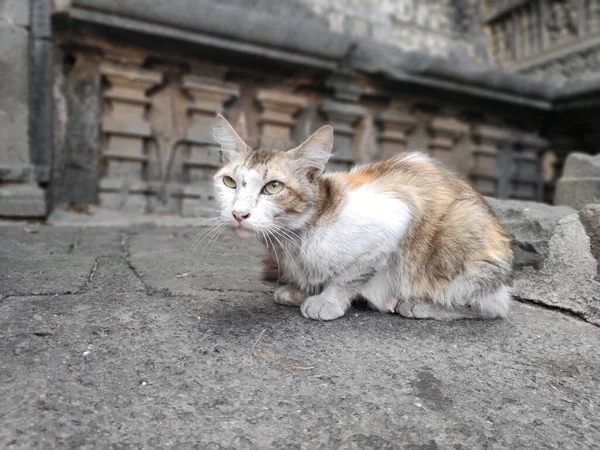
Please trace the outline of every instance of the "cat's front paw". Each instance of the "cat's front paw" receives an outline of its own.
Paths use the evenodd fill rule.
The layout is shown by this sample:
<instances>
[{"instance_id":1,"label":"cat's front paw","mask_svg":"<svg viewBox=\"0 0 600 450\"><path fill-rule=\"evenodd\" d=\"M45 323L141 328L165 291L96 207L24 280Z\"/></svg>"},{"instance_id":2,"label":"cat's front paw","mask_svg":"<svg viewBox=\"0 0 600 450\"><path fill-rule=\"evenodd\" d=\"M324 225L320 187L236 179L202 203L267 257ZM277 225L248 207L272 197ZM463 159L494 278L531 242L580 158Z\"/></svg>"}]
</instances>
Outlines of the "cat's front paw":
<instances>
[{"instance_id":1,"label":"cat's front paw","mask_svg":"<svg viewBox=\"0 0 600 450\"><path fill-rule=\"evenodd\" d=\"M291 285L287 285L279 288L275 291L274 295L275 303L286 306L300 306L307 297L307 294Z\"/></svg>"},{"instance_id":2,"label":"cat's front paw","mask_svg":"<svg viewBox=\"0 0 600 450\"><path fill-rule=\"evenodd\" d=\"M342 317L345 313L345 308L337 302L330 299L322 295L315 295L307 298L301 305L301 312L304 317L316 320L330 321Z\"/></svg>"}]
</instances>

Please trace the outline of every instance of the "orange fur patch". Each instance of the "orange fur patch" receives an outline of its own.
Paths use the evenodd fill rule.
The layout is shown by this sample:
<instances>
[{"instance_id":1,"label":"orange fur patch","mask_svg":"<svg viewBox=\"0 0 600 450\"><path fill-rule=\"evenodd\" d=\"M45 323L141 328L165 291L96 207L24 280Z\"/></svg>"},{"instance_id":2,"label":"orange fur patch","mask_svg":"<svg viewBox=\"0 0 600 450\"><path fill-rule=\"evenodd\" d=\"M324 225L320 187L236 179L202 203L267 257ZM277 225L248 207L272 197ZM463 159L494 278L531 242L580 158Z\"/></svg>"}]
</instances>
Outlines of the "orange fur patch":
<instances>
[{"instance_id":1,"label":"orange fur patch","mask_svg":"<svg viewBox=\"0 0 600 450\"><path fill-rule=\"evenodd\" d=\"M348 188L352 191L357 189L374 180L374 177L370 174L358 172L352 172L340 174L342 178L348 183Z\"/></svg>"}]
</instances>

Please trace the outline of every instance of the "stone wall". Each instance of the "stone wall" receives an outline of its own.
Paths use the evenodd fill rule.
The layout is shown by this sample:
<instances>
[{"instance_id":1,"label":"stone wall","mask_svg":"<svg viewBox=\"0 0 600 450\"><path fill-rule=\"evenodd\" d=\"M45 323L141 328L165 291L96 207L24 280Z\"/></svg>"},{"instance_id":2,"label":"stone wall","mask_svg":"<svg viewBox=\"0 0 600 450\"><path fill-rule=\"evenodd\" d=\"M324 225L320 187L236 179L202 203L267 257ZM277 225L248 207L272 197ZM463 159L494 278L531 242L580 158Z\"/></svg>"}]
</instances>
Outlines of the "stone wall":
<instances>
[{"instance_id":1,"label":"stone wall","mask_svg":"<svg viewBox=\"0 0 600 450\"><path fill-rule=\"evenodd\" d=\"M600 34L600 3L596 0L487 0L484 6L484 15L489 49L492 59L497 66L537 76L554 76L562 80L600 72L600 45L598 41Z\"/></svg>"},{"instance_id":2,"label":"stone wall","mask_svg":"<svg viewBox=\"0 0 600 450\"><path fill-rule=\"evenodd\" d=\"M252 10L258 10L281 16L293 16L300 24L307 19L318 20L332 31L357 37L372 38L380 42L387 43L407 51L416 50L425 51L433 55L457 57L486 62L487 56L480 20L478 0L317 0L297 0L282 2L274 0L224 0L223 3L242 7Z\"/></svg>"},{"instance_id":3,"label":"stone wall","mask_svg":"<svg viewBox=\"0 0 600 450\"><path fill-rule=\"evenodd\" d=\"M496 197L548 201L567 152L594 150L597 124L593 121L598 87L593 83L583 89L497 70L472 61L486 59L478 46L480 7L475 0L374 2L311 0L280 2L273 0L142 0L122 3L109 0L54 0L53 35L49 18L49 0L33 0L27 26L17 25L15 9L27 3L3 0L4 27L22 35L21 46L11 43L7 58L18 52L7 71L13 87L0 98L2 117L24 118L1 128L11 139L2 139L0 180L3 192L35 193L43 209L2 207L0 215L44 215L44 187L56 204L98 204L119 210L192 216L213 214L215 206L210 190L211 177L220 163L210 129L216 113L224 113L253 146L289 147L301 141L320 125L330 123L335 129L335 153L328 169L337 170L414 149L427 152L468 178L479 192ZM501 20L518 5L508 1L489 13L492 21ZM13 101L21 98L28 106L20 110Z\"/></svg>"},{"instance_id":4,"label":"stone wall","mask_svg":"<svg viewBox=\"0 0 600 450\"><path fill-rule=\"evenodd\" d=\"M0 215L12 217L29 216L44 216L46 212L45 192L38 186L38 181L43 181L46 174L38 169L32 160L31 143L34 138L30 124L32 96L30 92L30 81L29 76L32 64L30 50L37 51L35 30L32 26L29 2L22 0L0 0L0 72L2 79L0 86ZM34 29L34 36L29 32Z\"/></svg>"},{"instance_id":5,"label":"stone wall","mask_svg":"<svg viewBox=\"0 0 600 450\"><path fill-rule=\"evenodd\" d=\"M175 56L141 46L120 47L107 40L92 36L78 38L79 47L65 51L70 34L58 34L56 52L64 52L58 63L70 62L59 102L70 106L66 126L77 128L78 132L69 131L58 152L62 159L82 158L87 161L72 167L65 163L59 178L82 187L74 192L63 189L62 202L99 202L101 206L129 211L171 213L192 216L213 214L216 206L212 194L212 176L220 165L220 157L212 137L211 127L216 114L224 112L242 136L255 146L287 149L303 140L318 127L326 123L333 125L335 135L334 154L329 164L329 170L349 169L355 162L367 162L391 156L405 150L417 150L429 153L468 178L481 193L498 197L542 200L544 185L541 161L542 153L550 151L550 144L531 129L510 123L509 118L454 101L441 102L432 97L388 90L379 82L350 73L296 73L231 63L227 64L183 55ZM98 168L78 176L82 166Z\"/></svg>"}]
</instances>

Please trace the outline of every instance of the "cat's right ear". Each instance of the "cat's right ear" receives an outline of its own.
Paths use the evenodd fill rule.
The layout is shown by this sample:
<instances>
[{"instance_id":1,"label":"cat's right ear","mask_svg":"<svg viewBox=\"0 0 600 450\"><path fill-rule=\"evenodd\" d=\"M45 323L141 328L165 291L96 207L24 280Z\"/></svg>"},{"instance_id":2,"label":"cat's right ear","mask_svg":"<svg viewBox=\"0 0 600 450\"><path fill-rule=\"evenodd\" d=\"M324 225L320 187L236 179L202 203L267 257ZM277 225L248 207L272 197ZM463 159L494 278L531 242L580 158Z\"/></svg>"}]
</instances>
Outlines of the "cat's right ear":
<instances>
[{"instance_id":1,"label":"cat's right ear","mask_svg":"<svg viewBox=\"0 0 600 450\"><path fill-rule=\"evenodd\" d=\"M294 162L293 164L296 169L304 172L309 180L312 181L322 173L328 160L331 155L331 151L333 146L333 130L331 126L325 125L314 133L299 146L287 152L288 155L293 158Z\"/></svg>"},{"instance_id":2,"label":"cat's right ear","mask_svg":"<svg viewBox=\"0 0 600 450\"><path fill-rule=\"evenodd\" d=\"M226 163L235 158L238 154L248 152L251 150L244 141L239 136L227 120L220 114L218 114L213 125L213 136L216 143L220 145L223 159Z\"/></svg>"}]
</instances>

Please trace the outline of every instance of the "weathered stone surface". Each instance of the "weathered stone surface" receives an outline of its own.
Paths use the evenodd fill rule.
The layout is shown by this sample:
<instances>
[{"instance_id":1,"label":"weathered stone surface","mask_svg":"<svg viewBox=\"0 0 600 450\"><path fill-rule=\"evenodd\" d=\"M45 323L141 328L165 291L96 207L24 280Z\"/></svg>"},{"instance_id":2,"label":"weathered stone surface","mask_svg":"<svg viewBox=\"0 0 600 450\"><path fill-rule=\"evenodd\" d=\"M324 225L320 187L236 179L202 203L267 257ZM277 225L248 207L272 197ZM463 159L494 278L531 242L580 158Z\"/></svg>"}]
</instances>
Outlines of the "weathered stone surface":
<instances>
[{"instance_id":1,"label":"weathered stone surface","mask_svg":"<svg viewBox=\"0 0 600 450\"><path fill-rule=\"evenodd\" d=\"M73 3L79 10L79 17L91 19L86 10L103 12L107 15L103 17L95 16L93 20L98 20L109 25L115 16L123 16L151 24L158 23L162 26L149 27L152 33L165 34L165 27L175 27L178 37L183 29L201 34L195 40L203 40L202 34L213 35L206 41L213 45L223 48L237 48L231 41L240 40L246 42L246 51L263 56L277 56L284 60L292 60L313 65L330 65L329 60L342 58L347 52L351 42L350 38L330 31L317 20L304 20L301 27L293 17L280 17L264 13L260 10L241 8L207 0L147 1L131 3L115 2L111 0L77 0ZM138 23L122 23L121 27L135 29ZM215 36L223 38L217 40Z\"/></svg>"},{"instance_id":2,"label":"weathered stone surface","mask_svg":"<svg viewBox=\"0 0 600 450\"><path fill-rule=\"evenodd\" d=\"M567 310L580 315L590 322L600 325L600 282L598 278L599 261L597 257L597 232L599 228L597 208L591 207L578 214L575 210L563 206L557 207L529 202L507 201L487 199L493 210L513 240L513 246L515 253L515 270L513 294L519 298ZM580 216L585 218L586 228L580 220Z\"/></svg>"},{"instance_id":3,"label":"weathered stone surface","mask_svg":"<svg viewBox=\"0 0 600 450\"><path fill-rule=\"evenodd\" d=\"M558 182L556 188L555 203L561 205L568 205L577 208L581 208L588 204L600 202L600 154L594 156L580 153L571 153L567 158L564 168L562 177Z\"/></svg>"},{"instance_id":4,"label":"weathered stone surface","mask_svg":"<svg viewBox=\"0 0 600 450\"><path fill-rule=\"evenodd\" d=\"M4 165L15 164L21 165L30 163L29 154L28 122L28 34L26 29L0 24L0 71L2 78L0 85L0 164Z\"/></svg>"},{"instance_id":5,"label":"weathered stone surface","mask_svg":"<svg viewBox=\"0 0 600 450\"><path fill-rule=\"evenodd\" d=\"M20 217L31 218L44 217L47 213L47 209L45 192L34 183L0 183L0 216L15 218Z\"/></svg>"},{"instance_id":6,"label":"weathered stone surface","mask_svg":"<svg viewBox=\"0 0 600 450\"><path fill-rule=\"evenodd\" d=\"M0 24L3 22L10 25L25 26L29 25L30 19L29 6L31 1L25 0L0 0Z\"/></svg>"},{"instance_id":7,"label":"weathered stone surface","mask_svg":"<svg viewBox=\"0 0 600 450\"><path fill-rule=\"evenodd\" d=\"M508 320L446 323L404 320L397 316L361 311L330 323L308 322L296 309L275 305L269 294L246 292L225 293L199 290L192 296L97 293L72 296L10 298L0 303L0 444L2 448L106 447L252 449L279 448L317 449L494 448L545 448L550 441L566 449L593 448L600 438L595 419L595 406L600 400L597 378L600 336L596 327L558 313L517 304ZM294 370L252 358L251 349L262 330L266 330L256 348L258 353L296 365L314 367L308 371Z\"/></svg>"},{"instance_id":8,"label":"weathered stone surface","mask_svg":"<svg viewBox=\"0 0 600 450\"><path fill-rule=\"evenodd\" d=\"M515 256L515 267L518 271L524 267L530 266L536 269L540 269L549 253L549 243L560 220L575 213L574 209L565 206L555 207L541 203L510 200L502 200L486 197L487 202L513 241L513 249Z\"/></svg>"},{"instance_id":9,"label":"weathered stone surface","mask_svg":"<svg viewBox=\"0 0 600 450\"><path fill-rule=\"evenodd\" d=\"M598 263L598 272L596 280L600 282L600 204L596 204L592 205L588 205L581 210L580 209L579 216L581 221L585 228L590 241L591 252Z\"/></svg>"},{"instance_id":10,"label":"weathered stone surface","mask_svg":"<svg viewBox=\"0 0 600 450\"><path fill-rule=\"evenodd\" d=\"M56 186L57 196L60 202L88 204L96 203L98 198L98 169L101 138L100 137L101 105L99 59L96 55L81 54L77 57L64 86L66 102L67 116L64 145L61 152L60 172L60 186ZM77 189L72 188L77 185Z\"/></svg>"},{"instance_id":11,"label":"weathered stone surface","mask_svg":"<svg viewBox=\"0 0 600 450\"><path fill-rule=\"evenodd\" d=\"M15 295L36 295L69 294L81 292L89 281L96 265L96 257L121 255L120 236L117 229L98 231L99 229L82 230L78 228L65 227L61 228L41 227L37 233L28 233L20 227L0 227L0 296ZM100 263L100 268L104 271L104 265Z\"/></svg>"},{"instance_id":12,"label":"weathered stone surface","mask_svg":"<svg viewBox=\"0 0 600 450\"><path fill-rule=\"evenodd\" d=\"M265 253L265 249L257 242L241 240L230 231L222 231L216 240L216 229L209 227L195 227L180 231L159 229L130 236L127 241L128 250L132 267L150 290L168 292L174 295L192 295L199 290L205 289L218 290L242 290L258 292L272 289L270 285L261 281L262 264L258 263ZM225 270L235 265L239 265L236 271Z\"/></svg>"},{"instance_id":13,"label":"weathered stone surface","mask_svg":"<svg viewBox=\"0 0 600 450\"><path fill-rule=\"evenodd\" d=\"M597 327L558 312L516 303L507 320L444 322L404 320L396 316L357 309L338 321L325 323L305 320L297 309L276 305L272 299L273 284L261 288L255 283L262 251L250 241L227 237L218 238L209 257L195 257L195 272L176 280L175 272L186 269L193 238L182 229L131 228L93 228L41 227L37 234L24 233L21 227L0 225L0 295L10 279L24 296L0 297L0 448L249 448L349 449L460 448L547 448L549 442L568 450L594 448L600 437L594 408L600 401L598 378L600 334ZM255 350L262 355L312 369L305 372L252 358L252 346L266 329ZM169 283L190 282L182 290ZM58 292L72 295L31 295Z\"/></svg>"},{"instance_id":14,"label":"weathered stone surface","mask_svg":"<svg viewBox=\"0 0 600 450\"><path fill-rule=\"evenodd\" d=\"M513 292L515 296L552 306L559 307L579 314L591 322L600 325L600 282L595 279L598 272L598 262L591 253L590 240L576 213L566 217L559 222L549 243L549 254L540 270L536 271L531 268L526 268L516 276Z\"/></svg>"}]
</instances>

